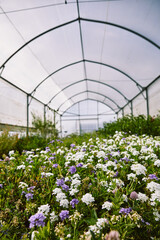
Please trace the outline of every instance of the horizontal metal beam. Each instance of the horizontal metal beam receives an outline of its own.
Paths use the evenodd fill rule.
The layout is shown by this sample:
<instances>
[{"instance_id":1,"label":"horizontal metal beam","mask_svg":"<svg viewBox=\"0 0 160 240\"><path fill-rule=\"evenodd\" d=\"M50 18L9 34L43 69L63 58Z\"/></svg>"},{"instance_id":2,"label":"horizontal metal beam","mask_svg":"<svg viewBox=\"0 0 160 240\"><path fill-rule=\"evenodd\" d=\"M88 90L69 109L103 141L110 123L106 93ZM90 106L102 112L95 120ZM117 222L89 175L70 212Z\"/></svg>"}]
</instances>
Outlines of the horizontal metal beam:
<instances>
[{"instance_id":1,"label":"horizontal metal beam","mask_svg":"<svg viewBox=\"0 0 160 240\"><path fill-rule=\"evenodd\" d=\"M75 121L88 120L97 120L98 118L99 117L95 118L82 118L78 119L80 118L74 119L61 119L61 121Z\"/></svg>"}]
</instances>

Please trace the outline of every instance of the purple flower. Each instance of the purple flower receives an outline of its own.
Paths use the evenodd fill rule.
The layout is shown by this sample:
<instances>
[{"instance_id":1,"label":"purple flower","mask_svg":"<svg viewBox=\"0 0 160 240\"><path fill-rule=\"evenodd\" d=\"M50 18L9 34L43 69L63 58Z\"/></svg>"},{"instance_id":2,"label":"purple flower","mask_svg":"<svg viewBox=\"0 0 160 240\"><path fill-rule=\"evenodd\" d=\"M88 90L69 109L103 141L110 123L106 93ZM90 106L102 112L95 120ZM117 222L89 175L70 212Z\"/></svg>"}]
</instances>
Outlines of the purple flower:
<instances>
[{"instance_id":1,"label":"purple flower","mask_svg":"<svg viewBox=\"0 0 160 240\"><path fill-rule=\"evenodd\" d=\"M138 199L138 195L134 190L132 193L131 191L130 198L133 199Z\"/></svg>"},{"instance_id":2,"label":"purple flower","mask_svg":"<svg viewBox=\"0 0 160 240\"><path fill-rule=\"evenodd\" d=\"M90 145L90 148L94 147L94 145Z\"/></svg>"},{"instance_id":3,"label":"purple flower","mask_svg":"<svg viewBox=\"0 0 160 240\"><path fill-rule=\"evenodd\" d=\"M46 152L50 152L51 151L49 147L46 147L45 151L46 149Z\"/></svg>"},{"instance_id":4,"label":"purple flower","mask_svg":"<svg viewBox=\"0 0 160 240\"><path fill-rule=\"evenodd\" d=\"M3 184L0 184L0 188L3 188Z\"/></svg>"},{"instance_id":5,"label":"purple flower","mask_svg":"<svg viewBox=\"0 0 160 240\"><path fill-rule=\"evenodd\" d=\"M33 199L33 194L31 193L27 193L25 196L27 200L27 201L31 199Z\"/></svg>"},{"instance_id":6,"label":"purple flower","mask_svg":"<svg viewBox=\"0 0 160 240\"><path fill-rule=\"evenodd\" d=\"M33 188L34 190L35 186L30 186L32 187L28 187L27 190L33 192Z\"/></svg>"},{"instance_id":7,"label":"purple flower","mask_svg":"<svg viewBox=\"0 0 160 240\"><path fill-rule=\"evenodd\" d=\"M149 174L149 178L152 179L158 180L158 177L154 174Z\"/></svg>"},{"instance_id":8,"label":"purple flower","mask_svg":"<svg viewBox=\"0 0 160 240\"><path fill-rule=\"evenodd\" d=\"M117 177L119 173L117 170L115 174L113 177Z\"/></svg>"},{"instance_id":9,"label":"purple flower","mask_svg":"<svg viewBox=\"0 0 160 240\"><path fill-rule=\"evenodd\" d=\"M82 151L85 152L86 150L87 149L83 148Z\"/></svg>"},{"instance_id":10,"label":"purple flower","mask_svg":"<svg viewBox=\"0 0 160 240\"><path fill-rule=\"evenodd\" d=\"M64 185L64 179L62 177L61 179L57 179L56 184L58 185L56 186L60 186Z\"/></svg>"},{"instance_id":11,"label":"purple flower","mask_svg":"<svg viewBox=\"0 0 160 240\"><path fill-rule=\"evenodd\" d=\"M55 156L57 154L55 153L50 153L50 155Z\"/></svg>"},{"instance_id":12,"label":"purple flower","mask_svg":"<svg viewBox=\"0 0 160 240\"><path fill-rule=\"evenodd\" d=\"M70 146L71 148L75 147L75 144L70 144Z\"/></svg>"},{"instance_id":13,"label":"purple flower","mask_svg":"<svg viewBox=\"0 0 160 240\"><path fill-rule=\"evenodd\" d=\"M121 208L119 212L120 213L125 214L123 215L128 215L132 210L130 207L128 208Z\"/></svg>"},{"instance_id":14,"label":"purple flower","mask_svg":"<svg viewBox=\"0 0 160 240\"><path fill-rule=\"evenodd\" d=\"M60 214L59 215L62 221L67 218L69 218L69 211L67 210L62 210Z\"/></svg>"},{"instance_id":15,"label":"purple flower","mask_svg":"<svg viewBox=\"0 0 160 240\"><path fill-rule=\"evenodd\" d=\"M65 184L61 185L62 189L66 191L66 193L69 189L69 186Z\"/></svg>"},{"instance_id":16,"label":"purple flower","mask_svg":"<svg viewBox=\"0 0 160 240\"><path fill-rule=\"evenodd\" d=\"M56 158L54 157L49 157L49 160L54 160Z\"/></svg>"},{"instance_id":17,"label":"purple flower","mask_svg":"<svg viewBox=\"0 0 160 240\"><path fill-rule=\"evenodd\" d=\"M151 225L150 224L149 222L145 222L143 218L141 221L147 225Z\"/></svg>"},{"instance_id":18,"label":"purple flower","mask_svg":"<svg viewBox=\"0 0 160 240\"><path fill-rule=\"evenodd\" d=\"M76 167L75 166L71 166L69 170L71 173L72 174L76 172Z\"/></svg>"},{"instance_id":19,"label":"purple flower","mask_svg":"<svg viewBox=\"0 0 160 240\"><path fill-rule=\"evenodd\" d=\"M70 206L71 204L72 208L75 208L75 205L79 203L78 199L74 199L76 198L72 199L70 202Z\"/></svg>"},{"instance_id":20,"label":"purple flower","mask_svg":"<svg viewBox=\"0 0 160 240\"><path fill-rule=\"evenodd\" d=\"M21 195L26 194L26 192L24 191L22 191Z\"/></svg>"},{"instance_id":21,"label":"purple flower","mask_svg":"<svg viewBox=\"0 0 160 240\"><path fill-rule=\"evenodd\" d=\"M57 162L55 165L54 163L52 167L57 168L58 166Z\"/></svg>"},{"instance_id":22,"label":"purple flower","mask_svg":"<svg viewBox=\"0 0 160 240\"><path fill-rule=\"evenodd\" d=\"M42 226L42 227L46 224L43 222L46 217L42 214L44 213L36 213L36 214L31 216L29 219L30 223L29 228L33 228L35 226Z\"/></svg>"},{"instance_id":23,"label":"purple flower","mask_svg":"<svg viewBox=\"0 0 160 240\"><path fill-rule=\"evenodd\" d=\"M79 163L75 166L78 167L82 167L84 165L81 163Z\"/></svg>"}]
</instances>

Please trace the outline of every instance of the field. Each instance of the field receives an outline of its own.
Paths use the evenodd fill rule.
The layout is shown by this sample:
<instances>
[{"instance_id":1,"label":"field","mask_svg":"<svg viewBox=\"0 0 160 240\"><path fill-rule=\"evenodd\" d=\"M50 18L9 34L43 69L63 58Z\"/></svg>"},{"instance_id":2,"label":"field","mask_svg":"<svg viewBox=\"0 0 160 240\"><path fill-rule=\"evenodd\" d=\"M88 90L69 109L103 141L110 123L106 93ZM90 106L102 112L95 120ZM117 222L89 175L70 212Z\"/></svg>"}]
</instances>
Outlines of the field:
<instances>
[{"instance_id":1,"label":"field","mask_svg":"<svg viewBox=\"0 0 160 240\"><path fill-rule=\"evenodd\" d=\"M146 135L139 136L135 135L127 135L122 132L116 132L114 136L105 138L98 137L92 138L77 145L74 140L69 146L59 139L51 141L44 150L39 149L35 149L31 151L25 151L21 154L14 151L9 151L9 156L1 159L0 164L0 239L56 239L65 240L72 239L106 239L106 234L113 230L119 231L120 239L160 239L160 137L150 137Z\"/></svg>"}]
</instances>

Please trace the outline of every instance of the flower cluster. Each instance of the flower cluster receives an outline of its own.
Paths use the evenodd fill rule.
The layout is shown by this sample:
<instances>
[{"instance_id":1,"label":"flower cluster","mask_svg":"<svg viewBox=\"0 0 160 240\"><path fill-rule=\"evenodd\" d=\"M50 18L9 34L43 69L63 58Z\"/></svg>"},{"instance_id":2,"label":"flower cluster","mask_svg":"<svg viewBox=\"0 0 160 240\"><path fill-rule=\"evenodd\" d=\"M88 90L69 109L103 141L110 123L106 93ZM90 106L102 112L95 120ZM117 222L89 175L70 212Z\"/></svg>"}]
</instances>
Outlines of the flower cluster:
<instances>
[{"instance_id":1,"label":"flower cluster","mask_svg":"<svg viewBox=\"0 0 160 240\"><path fill-rule=\"evenodd\" d=\"M97 239L104 239L110 237L109 233L111 229L117 229L119 233L118 238L129 239L139 239L139 233L141 233L141 239L158 239L160 232L159 228L160 218L160 137L155 137L130 135L120 132L116 132L114 136L103 139L94 137L80 144L70 143L65 145L59 140L51 141L44 150L37 149L32 151L24 151L22 155L11 152L9 156L10 160L4 161L0 161L1 177L0 188L1 203L2 205L0 213L0 225L7 239L12 239L14 233L17 239L25 239L26 235L30 238L34 239L38 234L47 239L90 239L94 234Z\"/></svg>"}]
</instances>

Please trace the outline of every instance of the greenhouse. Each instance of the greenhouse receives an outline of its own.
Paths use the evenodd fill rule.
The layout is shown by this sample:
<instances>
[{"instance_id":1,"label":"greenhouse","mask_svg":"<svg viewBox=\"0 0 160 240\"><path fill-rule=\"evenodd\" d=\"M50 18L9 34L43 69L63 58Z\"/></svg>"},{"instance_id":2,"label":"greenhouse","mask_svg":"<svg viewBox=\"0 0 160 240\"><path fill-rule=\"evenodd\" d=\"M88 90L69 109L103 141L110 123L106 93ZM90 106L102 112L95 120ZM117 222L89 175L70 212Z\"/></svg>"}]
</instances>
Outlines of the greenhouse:
<instances>
[{"instance_id":1,"label":"greenhouse","mask_svg":"<svg viewBox=\"0 0 160 240\"><path fill-rule=\"evenodd\" d=\"M0 240L11 240L112 240L160 240L160 221L160 0L0 0L0 7L0 143Z\"/></svg>"},{"instance_id":2,"label":"greenhouse","mask_svg":"<svg viewBox=\"0 0 160 240\"><path fill-rule=\"evenodd\" d=\"M103 126L103 121L111 121L126 114L137 115L141 114L154 116L160 110L159 87L159 67L160 63L159 44L160 40L159 1L143 0L138 1L120 0L68 0L26 1L7 1L1 1L0 16L1 27L0 62L0 79L1 95L0 120L1 124L26 127L32 127L32 113L47 119L51 119L56 122L58 130L62 136L67 133L95 130Z\"/></svg>"}]
</instances>

